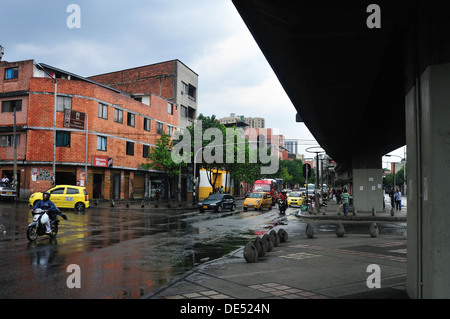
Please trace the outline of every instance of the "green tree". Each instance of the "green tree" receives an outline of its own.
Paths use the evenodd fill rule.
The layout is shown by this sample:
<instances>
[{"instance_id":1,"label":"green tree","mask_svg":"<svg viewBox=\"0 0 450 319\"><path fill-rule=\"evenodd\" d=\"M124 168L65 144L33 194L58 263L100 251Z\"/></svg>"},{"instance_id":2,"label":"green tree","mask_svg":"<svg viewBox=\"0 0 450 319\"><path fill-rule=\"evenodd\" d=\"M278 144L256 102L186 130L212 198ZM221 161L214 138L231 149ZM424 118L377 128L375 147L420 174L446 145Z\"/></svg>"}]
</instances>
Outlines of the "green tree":
<instances>
[{"instance_id":1,"label":"green tree","mask_svg":"<svg viewBox=\"0 0 450 319\"><path fill-rule=\"evenodd\" d=\"M173 142L169 136L164 133L163 132L161 136L156 142L156 147L151 148L146 163L142 163L141 166L146 169L150 168L164 172L166 174L168 182L168 195L169 205L171 205L171 189L170 191L171 178L179 174L179 169L187 164L182 163L178 164L173 161L171 155L171 150L173 146Z\"/></svg>"},{"instance_id":2,"label":"green tree","mask_svg":"<svg viewBox=\"0 0 450 319\"><path fill-rule=\"evenodd\" d=\"M201 121L202 139L202 143L201 147L204 149L198 152L202 153L207 152L213 157L217 154L215 147L212 146L211 143L216 142L221 142L217 140L221 136L212 136L208 139L204 139L205 135L205 131L210 128L214 128L218 129L221 133L222 142L216 147L222 147L223 150L225 131L225 126L216 119L215 115L209 116L205 116L201 114L197 117L197 121ZM199 170L202 168L206 170L207 174L208 181L213 189L216 183L220 167L216 162L210 163L206 162L202 155L202 161L196 162L197 170ZM195 137L194 133L195 129L195 124L187 127L187 129L190 133L191 137L191 149L195 151ZM196 176L199 176L198 172L195 172ZM192 156L196 156L193 153Z\"/></svg>"}]
</instances>

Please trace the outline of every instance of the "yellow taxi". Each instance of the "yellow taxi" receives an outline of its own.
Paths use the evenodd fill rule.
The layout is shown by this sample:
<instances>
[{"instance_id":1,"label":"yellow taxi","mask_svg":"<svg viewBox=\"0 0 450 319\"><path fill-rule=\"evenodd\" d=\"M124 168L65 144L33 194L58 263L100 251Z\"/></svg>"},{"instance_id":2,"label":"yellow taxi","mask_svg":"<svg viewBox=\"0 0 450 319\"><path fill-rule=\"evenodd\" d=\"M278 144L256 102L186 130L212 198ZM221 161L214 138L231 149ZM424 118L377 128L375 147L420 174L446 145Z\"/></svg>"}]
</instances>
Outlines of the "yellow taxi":
<instances>
[{"instance_id":1,"label":"yellow taxi","mask_svg":"<svg viewBox=\"0 0 450 319\"><path fill-rule=\"evenodd\" d=\"M270 194L271 193L263 192L251 192L245 199L243 206L244 211L247 211L248 208L252 208L262 210L263 208L267 208L270 210L272 207L272 198Z\"/></svg>"},{"instance_id":2,"label":"yellow taxi","mask_svg":"<svg viewBox=\"0 0 450 319\"><path fill-rule=\"evenodd\" d=\"M89 199L85 187L76 186L68 185L58 185L46 191L50 193L50 200L54 203L56 207L61 208L73 208L78 211L83 211L84 209L89 207ZM43 196L43 192L36 192L30 196L29 201L29 206L34 206L38 201L42 200Z\"/></svg>"},{"instance_id":3,"label":"yellow taxi","mask_svg":"<svg viewBox=\"0 0 450 319\"><path fill-rule=\"evenodd\" d=\"M302 196L302 194L303 193L294 191L289 193L287 201L288 207L295 206L301 206L305 197L306 196Z\"/></svg>"}]
</instances>

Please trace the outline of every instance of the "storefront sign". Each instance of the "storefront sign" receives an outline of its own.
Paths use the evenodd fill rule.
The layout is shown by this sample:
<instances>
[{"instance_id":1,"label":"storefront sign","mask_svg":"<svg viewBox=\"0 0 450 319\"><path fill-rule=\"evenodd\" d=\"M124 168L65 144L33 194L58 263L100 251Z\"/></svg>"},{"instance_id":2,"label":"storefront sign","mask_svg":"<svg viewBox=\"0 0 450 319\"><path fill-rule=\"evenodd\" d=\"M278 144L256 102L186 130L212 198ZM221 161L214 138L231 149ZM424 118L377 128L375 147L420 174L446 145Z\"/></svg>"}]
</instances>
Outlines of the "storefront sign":
<instances>
[{"instance_id":1,"label":"storefront sign","mask_svg":"<svg viewBox=\"0 0 450 319\"><path fill-rule=\"evenodd\" d=\"M97 156L93 156L92 161L92 165L98 167L113 167L113 159L108 157Z\"/></svg>"}]
</instances>

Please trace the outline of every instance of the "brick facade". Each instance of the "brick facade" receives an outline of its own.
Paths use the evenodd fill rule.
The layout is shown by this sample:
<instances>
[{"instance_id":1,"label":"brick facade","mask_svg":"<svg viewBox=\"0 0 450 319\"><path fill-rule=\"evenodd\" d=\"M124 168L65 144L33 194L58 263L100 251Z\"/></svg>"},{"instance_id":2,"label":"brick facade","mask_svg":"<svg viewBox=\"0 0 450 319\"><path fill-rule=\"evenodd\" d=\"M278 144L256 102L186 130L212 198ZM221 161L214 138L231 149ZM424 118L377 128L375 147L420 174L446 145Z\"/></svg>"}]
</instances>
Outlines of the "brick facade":
<instances>
[{"instance_id":1,"label":"brick facade","mask_svg":"<svg viewBox=\"0 0 450 319\"><path fill-rule=\"evenodd\" d=\"M56 179L86 186L91 199L96 194L106 199L114 197L127 199L136 194L136 188L143 195L142 185L148 178L150 172L140 169L140 165L145 162L144 147L152 147L160 135L157 131L157 123L167 135L169 126L175 130L178 126L178 118L179 106L155 94L149 95L149 105L136 101L128 95L107 87L68 73L57 79L57 91L58 99L65 99L65 103L71 103L71 110L86 114L88 119L88 134L87 157L88 175L84 174L86 154L86 130L64 127L64 113L62 109L56 112L56 129L59 136L64 136L62 145L56 147L55 157L56 167ZM48 174L52 175L53 152L54 100L55 81L48 77L37 77L38 71L32 60L10 63L0 61L0 103L12 100L21 100L21 110L16 111L16 124L20 138L18 149L18 161L21 197L28 197L31 193L51 188L51 183ZM0 174L11 174L13 161L13 147L9 145L0 146ZM6 107L0 114L0 135L12 135L13 114ZM94 166L93 156L112 158L113 166L109 168ZM18 67L18 79L6 79L5 68ZM106 139L106 148L99 147L97 138ZM61 76L61 69L53 71ZM101 189L93 189L101 183ZM122 123L118 123L118 118L122 118ZM147 124L144 130L144 118ZM150 121L149 131L147 126Z\"/></svg>"}]
</instances>

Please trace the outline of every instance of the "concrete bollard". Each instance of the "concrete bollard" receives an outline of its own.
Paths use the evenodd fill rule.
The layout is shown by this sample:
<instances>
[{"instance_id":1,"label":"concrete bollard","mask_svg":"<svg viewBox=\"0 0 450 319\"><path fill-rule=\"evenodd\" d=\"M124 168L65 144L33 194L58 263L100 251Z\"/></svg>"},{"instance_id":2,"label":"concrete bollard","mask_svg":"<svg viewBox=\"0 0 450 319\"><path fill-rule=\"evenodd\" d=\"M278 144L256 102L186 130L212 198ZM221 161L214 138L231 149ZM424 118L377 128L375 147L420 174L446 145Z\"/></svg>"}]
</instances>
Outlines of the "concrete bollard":
<instances>
[{"instance_id":1,"label":"concrete bollard","mask_svg":"<svg viewBox=\"0 0 450 319\"><path fill-rule=\"evenodd\" d=\"M374 207L372 209L372 216L376 216L376 211Z\"/></svg>"},{"instance_id":2,"label":"concrete bollard","mask_svg":"<svg viewBox=\"0 0 450 319\"><path fill-rule=\"evenodd\" d=\"M337 227L336 232L337 237L343 237L345 234L345 230L342 224L343 223L338 223Z\"/></svg>"},{"instance_id":3,"label":"concrete bollard","mask_svg":"<svg viewBox=\"0 0 450 319\"><path fill-rule=\"evenodd\" d=\"M264 243L262 239L260 237L256 237L254 243L253 243L256 249L257 249L258 255L259 258L264 257L267 252L267 247Z\"/></svg>"},{"instance_id":4,"label":"concrete bollard","mask_svg":"<svg viewBox=\"0 0 450 319\"><path fill-rule=\"evenodd\" d=\"M115 206L115 202L114 199L111 199L111 207L114 207Z\"/></svg>"},{"instance_id":5,"label":"concrete bollard","mask_svg":"<svg viewBox=\"0 0 450 319\"><path fill-rule=\"evenodd\" d=\"M145 206L145 202L143 199L141 202L141 208L144 208Z\"/></svg>"},{"instance_id":6,"label":"concrete bollard","mask_svg":"<svg viewBox=\"0 0 450 319\"><path fill-rule=\"evenodd\" d=\"M274 247L272 241L269 236L268 234L264 234L262 238L262 240L266 242L267 248L267 252L268 252L272 251L273 247Z\"/></svg>"},{"instance_id":7,"label":"concrete bollard","mask_svg":"<svg viewBox=\"0 0 450 319\"><path fill-rule=\"evenodd\" d=\"M353 215L356 216L357 216L357 210L355 207L353 210Z\"/></svg>"},{"instance_id":8,"label":"concrete bollard","mask_svg":"<svg viewBox=\"0 0 450 319\"><path fill-rule=\"evenodd\" d=\"M407 240L407 231L406 229L403 235L403 239L406 240Z\"/></svg>"},{"instance_id":9,"label":"concrete bollard","mask_svg":"<svg viewBox=\"0 0 450 319\"><path fill-rule=\"evenodd\" d=\"M280 243L280 239L276 231L275 230L271 230L269 234L269 236L271 239L273 243L274 248L275 247L278 247Z\"/></svg>"},{"instance_id":10,"label":"concrete bollard","mask_svg":"<svg viewBox=\"0 0 450 319\"><path fill-rule=\"evenodd\" d=\"M391 216L394 216L394 208L391 208L390 213Z\"/></svg>"},{"instance_id":11,"label":"concrete bollard","mask_svg":"<svg viewBox=\"0 0 450 319\"><path fill-rule=\"evenodd\" d=\"M247 262L248 263L252 263L257 261L258 257L258 253L255 247L252 242L247 242L247 243L244 248L244 258Z\"/></svg>"},{"instance_id":12,"label":"concrete bollard","mask_svg":"<svg viewBox=\"0 0 450 319\"><path fill-rule=\"evenodd\" d=\"M283 229L279 229L278 234L281 243L286 242L287 242L288 238L288 236L287 232Z\"/></svg>"},{"instance_id":13,"label":"concrete bollard","mask_svg":"<svg viewBox=\"0 0 450 319\"><path fill-rule=\"evenodd\" d=\"M128 199L126 202L126 207L128 208L130 205L130 203Z\"/></svg>"},{"instance_id":14,"label":"concrete bollard","mask_svg":"<svg viewBox=\"0 0 450 319\"><path fill-rule=\"evenodd\" d=\"M99 204L99 200L97 199L96 198L94 204L95 202L95 206L97 206Z\"/></svg>"},{"instance_id":15,"label":"concrete bollard","mask_svg":"<svg viewBox=\"0 0 450 319\"><path fill-rule=\"evenodd\" d=\"M379 233L378 227L376 223L372 223L369 229L369 233L371 237L377 237Z\"/></svg>"},{"instance_id":16,"label":"concrete bollard","mask_svg":"<svg viewBox=\"0 0 450 319\"><path fill-rule=\"evenodd\" d=\"M313 238L314 236L314 230L311 224L309 223L307 223L306 230L306 234L308 238Z\"/></svg>"}]
</instances>

